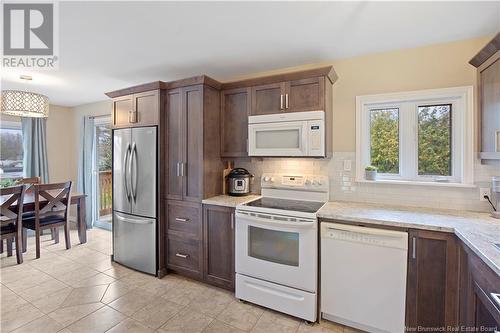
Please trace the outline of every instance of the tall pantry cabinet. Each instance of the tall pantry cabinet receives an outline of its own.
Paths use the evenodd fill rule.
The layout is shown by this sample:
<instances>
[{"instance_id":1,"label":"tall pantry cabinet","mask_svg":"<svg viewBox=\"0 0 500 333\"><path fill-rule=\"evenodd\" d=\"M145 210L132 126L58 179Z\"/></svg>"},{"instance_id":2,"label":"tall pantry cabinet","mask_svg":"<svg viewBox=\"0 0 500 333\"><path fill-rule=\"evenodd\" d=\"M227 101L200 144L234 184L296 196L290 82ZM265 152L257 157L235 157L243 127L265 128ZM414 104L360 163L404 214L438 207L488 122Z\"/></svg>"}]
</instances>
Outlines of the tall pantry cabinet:
<instances>
[{"instance_id":1,"label":"tall pantry cabinet","mask_svg":"<svg viewBox=\"0 0 500 333\"><path fill-rule=\"evenodd\" d=\"M164 236L167 245L166 254L166 265L168 269L199 279L203 279L203 221L202 200L206 198L220 194L222 184L220 176L223 166L220 156L220 95L219 90L206 82L198 84L179 86L166 90L165 105L165 126L166 130L164 155L167 162L164 178L168 180L162 192L165 210L166 232Z\"/></svg>"}]
</instances>

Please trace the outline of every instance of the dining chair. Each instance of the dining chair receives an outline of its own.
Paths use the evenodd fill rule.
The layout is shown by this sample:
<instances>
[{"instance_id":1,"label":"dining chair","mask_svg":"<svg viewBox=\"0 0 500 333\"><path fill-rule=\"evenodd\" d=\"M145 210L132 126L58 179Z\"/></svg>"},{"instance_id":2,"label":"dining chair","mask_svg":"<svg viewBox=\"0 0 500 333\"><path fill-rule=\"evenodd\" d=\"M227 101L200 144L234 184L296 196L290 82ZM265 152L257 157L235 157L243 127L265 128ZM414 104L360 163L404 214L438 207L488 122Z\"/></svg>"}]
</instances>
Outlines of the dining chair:
<instances>
[{"instance_id":1,"label":"dining chair","mask_svg":"<svg viewBox=\"0 0 500 333\"><path fill-rule=\"evenodd\" d=\"M41 184L41 177L37 176L33 177L22 178L18 180L18 183L21 184L29 185L29 186L26 190L27 192L31 192L33 191L32 186L33 188L33 185ZM59 243L59 234L57 228L53 228L49 231L51 231L51 236L53 240L57 243ZM25 212L25 214L30 214L30 212Z\"/></svg>"},{"instance_id":2,"label":"dining chair","mask_svg":"<svg viewBox=\"0 0 500 333\"><path fill-rule=\"evenodd\" d=\"M0 189L0 195L6 199L2 198L2 203L0 207L0 240L3 244L3 239L7 239L7 251L9 256L12 255L12 240L15 238L17 263L20 264L23 262L22 253L22 225L23 203L25 191L25 185L21 185L19 186L9 187Z\"/></svg>"},{"instance_id":3,"label":"dining chair","mask_svg":"<svg viewBox=\"0 0 500 333\"><path fill-rule=\"evenodd\" d=\"M26 229L30 229L35 231L36 250L36 258L40 258L40 239L41 231L47 229L57 229L57 233L60 226L64 227L66 250L71 248L69 229L69 211L71 199L72 181L62 183L42 184L32 186L34 190L35 209L32 214L23 216L23 239L26 240ZM41 201L41 198L46 199ZM24 241L23 245L27 244ZM43 205L41 208L41 202ZM25 246L23 250L27 248Z\"/></svg>"},{"instance_id":4,"label":"dining chair","mask_svg":"<svg viewBox=\"0 0 500 333\"><path fill-rule=\"evenodd\" d=\"M41 178L37 176L37 177L22 178L18 180L18 183L21 184L29 185L40 184L41 182Z\"/></svg>"}]
</instances>

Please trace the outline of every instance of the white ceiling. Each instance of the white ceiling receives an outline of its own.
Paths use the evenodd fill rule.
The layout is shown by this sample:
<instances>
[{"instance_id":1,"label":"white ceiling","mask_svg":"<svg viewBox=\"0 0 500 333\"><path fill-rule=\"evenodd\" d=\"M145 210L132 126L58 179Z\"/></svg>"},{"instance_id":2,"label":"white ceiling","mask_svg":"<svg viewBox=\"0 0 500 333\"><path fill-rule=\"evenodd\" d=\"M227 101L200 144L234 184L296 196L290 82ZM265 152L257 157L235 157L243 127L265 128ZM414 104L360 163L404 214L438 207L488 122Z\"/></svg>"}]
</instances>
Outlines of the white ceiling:
<instances>
[{"instance_id":1,"label":"white ceiling","mask_svg":"<svg viewBox=\"0 0 500 333\"><path fill-rule=\"evenodd\" d=\"M73 106L106 99L104 92L156 80L167 81L202 74L223 80L252 73L396 49L408 48L493 34L500 29L500 1L486 2L238 2L60 2L60 57L59 70L33 73L34 79L29 85L29 89L48 95L53 104ZM19 71L2 73L2 89L23 89L28 86L18 79Z\"/></svg>"}]
</instances>

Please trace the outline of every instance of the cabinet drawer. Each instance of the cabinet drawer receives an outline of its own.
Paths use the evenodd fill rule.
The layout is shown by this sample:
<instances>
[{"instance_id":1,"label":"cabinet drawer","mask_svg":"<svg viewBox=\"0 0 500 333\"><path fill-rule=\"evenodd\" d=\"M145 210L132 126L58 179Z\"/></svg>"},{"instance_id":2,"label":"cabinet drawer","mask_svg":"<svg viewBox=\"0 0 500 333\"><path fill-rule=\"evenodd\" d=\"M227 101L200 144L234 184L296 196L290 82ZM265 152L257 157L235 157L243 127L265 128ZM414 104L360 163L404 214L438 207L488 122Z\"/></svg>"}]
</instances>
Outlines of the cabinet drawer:
<instances>
[{"instance_id":1,"label":"cabinet drawer","mask_svg":"<svg viewBox=\"0 0 500 333\"><path fill-rule=\"evenodd\" d=\"M175 231L189 234L195 236L198 240L201 235L201 205L199 204L186 202L168 201L167 204L168 228L169 231Z\"/></svg>"},{"instance_id":2,"label":"cabinet drawer","mask_svg":"<svg viewBox=\"0 0 500 333\"><path fill-rule=\"evenodd\" d=\"M168 264L169 268L175 269L179 268L188 270L192 272L201 274L201 268L200 270L201 260L201 241L191 238L181 238L177 237L169 236L167 241L168 245Z\"/></svg>"}]
</instances>

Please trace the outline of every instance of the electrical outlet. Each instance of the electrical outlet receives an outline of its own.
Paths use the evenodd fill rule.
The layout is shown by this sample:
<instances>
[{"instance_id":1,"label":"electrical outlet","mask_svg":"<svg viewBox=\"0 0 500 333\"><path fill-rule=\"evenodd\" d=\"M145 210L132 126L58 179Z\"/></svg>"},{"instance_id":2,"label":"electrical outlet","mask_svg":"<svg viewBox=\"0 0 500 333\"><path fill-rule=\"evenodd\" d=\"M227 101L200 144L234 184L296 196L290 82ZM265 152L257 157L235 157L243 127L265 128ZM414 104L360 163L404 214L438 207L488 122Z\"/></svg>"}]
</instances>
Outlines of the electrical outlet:
<instances>
[{"instance_id":1,"label":"electrical outlet","mask_svg":"<svg viewBox=\"0 0 500 333\"><path fill-rule=\"evenodd\" d=\"M351 160L344 160L343 165L344 172L345 171L351 171L352 166L351 165Z\"/></svg>"},{"instance_id":2,"label":"electrical outlet","mask_svg":"<svg viewBox=\"0 0 500 333\"><path fill-rule=\"evenodd\" d=\"M491 201L491 189L489 188L480 188L480 194L479 192L480 200L481 201L487 201L487 199L483 197L485 196L488 196L490 199Z\"/></svg>"}]
</instances>

